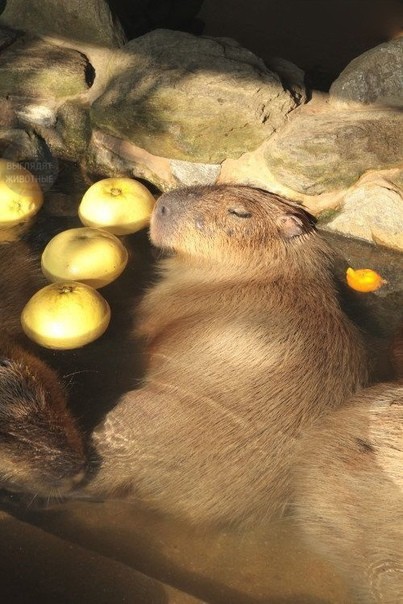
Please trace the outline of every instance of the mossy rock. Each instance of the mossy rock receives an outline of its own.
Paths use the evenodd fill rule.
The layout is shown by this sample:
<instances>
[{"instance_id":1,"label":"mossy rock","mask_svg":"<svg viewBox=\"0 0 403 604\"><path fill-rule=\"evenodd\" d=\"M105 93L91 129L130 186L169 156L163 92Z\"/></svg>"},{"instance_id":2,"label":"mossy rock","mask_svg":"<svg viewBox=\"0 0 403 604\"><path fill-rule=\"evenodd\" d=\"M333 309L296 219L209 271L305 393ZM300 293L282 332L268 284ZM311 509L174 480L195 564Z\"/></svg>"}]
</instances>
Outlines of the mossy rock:
<instances>
[{"instance_id":1,"label":"mossy rock","mask_svg":"<svg viewBox=\"0 0 403 604\"><path fill-rule=\"evenodd\" d=\"M254 150L282 124L296 104L290 92L284 89L278 76L267 69L260 59L233 41L194 36L190 34L165 30L156 30L127 44L121 59L123 73L113 80L102 96L92 105L91 116L93 125L107 133L127 140L155 155L174 159L216 164L229 157L235 158L247 151ZM116 73L116 65L109 67Z\"/></svg>"},{"instance_id":2,"label":"mossy rock","mask_svg":"<svg viewBox=\"0 0 403 604\"><path fill-rule=\"evenodd\" d=\"M318 114L303 112L269 141L265 150L265 160L269 169L281 183L300 193L315 195L330 191L345 189L352 185L368 170L389 168L397 166L403 155L403 116L398 112L386 109L374 109L358 111L329 111Z\"/></svg>"},{"instance_id":3,"label":"mossy rock","mask_svg":"<svg viewBox=\"0 0 403 604\"><path fill-rule=\"evenodd\" d=\"M0 96L4 97L8 96L41 99L56 99L80 94L87 91L91 83L91 66L84 55L74 50L49 43L41 39L28 36L24 36L0 53Z\"/></svg>"}]
</instances>

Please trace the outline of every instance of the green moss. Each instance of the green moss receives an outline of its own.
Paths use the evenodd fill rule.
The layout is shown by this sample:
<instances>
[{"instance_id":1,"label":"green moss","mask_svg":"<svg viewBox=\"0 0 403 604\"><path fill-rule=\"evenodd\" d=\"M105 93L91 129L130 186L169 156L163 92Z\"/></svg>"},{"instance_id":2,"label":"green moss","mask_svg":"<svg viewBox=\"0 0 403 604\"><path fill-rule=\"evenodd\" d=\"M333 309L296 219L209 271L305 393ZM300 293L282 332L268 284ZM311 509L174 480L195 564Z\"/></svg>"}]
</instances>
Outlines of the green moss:
<instances>
[{"instance_id":1,"label":"green moss","mask_svg":"<svg viewBox=\"0 0 403 604\"><path fill-rule=\"evenodd\" d=\"M318 220L318 226L321 226L330 222L340 214L340 209L336 209L332 208L333 209L329 209L325 210L319 215Z\"/></svg>"}]
</instances>

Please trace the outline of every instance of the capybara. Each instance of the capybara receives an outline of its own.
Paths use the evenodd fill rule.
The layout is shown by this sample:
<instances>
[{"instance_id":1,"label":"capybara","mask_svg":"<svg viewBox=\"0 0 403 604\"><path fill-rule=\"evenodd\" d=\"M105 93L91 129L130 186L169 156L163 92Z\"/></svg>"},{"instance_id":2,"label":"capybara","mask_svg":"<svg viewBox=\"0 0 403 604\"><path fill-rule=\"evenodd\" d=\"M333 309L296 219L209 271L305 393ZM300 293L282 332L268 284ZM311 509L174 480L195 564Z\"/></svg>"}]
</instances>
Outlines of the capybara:
<instances>
[{"instance_id":1,"label":"capybara","mask_svg":"<svg viewBox=\"0 0 403 604\"><path fill-rule=\"evenodd\" d=\"M328 416L301 441L300 462L296 468L296 487L295 510L303 534L312 547L333 563L350 585L353 602L365 604L400 604L403 600L403 381L380 384L364 390L352 398L348 405Z\"/></svg>"},{"instance_id":2,"label":"capybara","mask_svg":"<svg viewBox=\"0 0 403 604\"><path fill-rule=\"evenodd\" d=\"M335 564L350 585L355 602L366 603L400 604L403 600L403 349L403 329L399 330L391 345L391 357L395 372L395 381L374 386L363 390L352 398L346 406L329 415L300 441L300 462L295 469L296 488L295 511L304 535L314 548Z\"/></svg>"},{"instance_id":3,"label":"capybara","mask_svg":"<svg viewBox=\"0 0 403 604\"><path fill-rule=\"evenodd\" d=\"M162 194L151 217L150 235L152 243L169 254L160 263L160 280L146 293L139 310L138 334L144 338L148 365L143 385L123 395L94 432L92 441L101 459L100 469L87 488L87 494L127 498L164 513L177 515L196 523L244 523L265 521L282 510L290 494L290 468L294 460L295 446L303 431L324 414L344 404L345 399L367 382L367 364L359 332L340 309L333 281L333 253L315 229L313 218L297 205L268 192L245 186L193 187Z\"/></svg>"},{"instance_id":4,"label":"capybara","mask_svg":"<svg viewBox=\"0 0 403 604\"><path fill-rule=\"evenodd\" d=\"M19 242L0 246L0 400L0 488L8 491L30 493L44 498L63 495L77 486L86 473L87 461L83 437L67 407L67 396L58 376L31 348L22 331L20 324L20 314L29 297L43 285L38 266L28 249L23 243Z\"/></svg>"}]
</instances>

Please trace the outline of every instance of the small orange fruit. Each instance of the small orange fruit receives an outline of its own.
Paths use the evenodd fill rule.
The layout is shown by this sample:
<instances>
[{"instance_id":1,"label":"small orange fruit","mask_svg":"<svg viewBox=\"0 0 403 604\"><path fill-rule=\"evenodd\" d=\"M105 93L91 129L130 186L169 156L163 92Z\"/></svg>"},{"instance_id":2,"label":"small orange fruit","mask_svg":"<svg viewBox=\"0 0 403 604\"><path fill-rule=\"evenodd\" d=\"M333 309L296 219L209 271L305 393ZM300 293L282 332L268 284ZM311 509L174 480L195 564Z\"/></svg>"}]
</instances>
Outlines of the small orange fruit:
<instances>
[{"instance_id":1,"label":"small orange fruit","mask_svg":"<svg viewBox=\"0 0 403 604\"><path fill-rule=\"evenodd\" d=\"M371 269L360 269L354 270L353 268L349 267L346 272L346 276L347 284L353 289L357 291L366 293L375 291L387 283L377 272Z\"/></svg>"}]
</instances>

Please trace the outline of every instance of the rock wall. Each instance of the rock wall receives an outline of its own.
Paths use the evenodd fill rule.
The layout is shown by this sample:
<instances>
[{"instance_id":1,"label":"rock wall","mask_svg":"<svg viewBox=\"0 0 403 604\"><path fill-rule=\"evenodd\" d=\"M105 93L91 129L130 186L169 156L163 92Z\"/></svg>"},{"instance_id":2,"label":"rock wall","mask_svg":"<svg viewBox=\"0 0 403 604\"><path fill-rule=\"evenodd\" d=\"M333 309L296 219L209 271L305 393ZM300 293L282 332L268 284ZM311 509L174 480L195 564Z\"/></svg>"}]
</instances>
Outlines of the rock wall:
<instances>
[{"instance_id":1,"label":"rock wall","mask_svg":"<svg viewBox=\"0 0 403 604\"><path fill-rule=\"evenodd\" d=\"M87 171L98 176L121 175L144 178L161 190L197 183L241 182L269 189L305 205L328 229L403 251L403 115L403 38L397 38L372 49L352 61L331 86L330 94L318 94L306 89L302 69L276 56L265 62L233 40L158 29L125 43L121 28L111 16L106 2L87 0L91 10L79 12L74 2L66 8L64 37L56 36L63 15L39 26L20 7L19 0L10 0L0 19L0 147L3 156L39 167L47 163L49 184L60 160L66 159L80 163ZM74 32L73 12L81 24L75 31L92 31L97 14L97 39L83 41ZM40 3L42 12L49 6L49 16L57 3L49 0Z\"/></svg>"}]
</instances>

